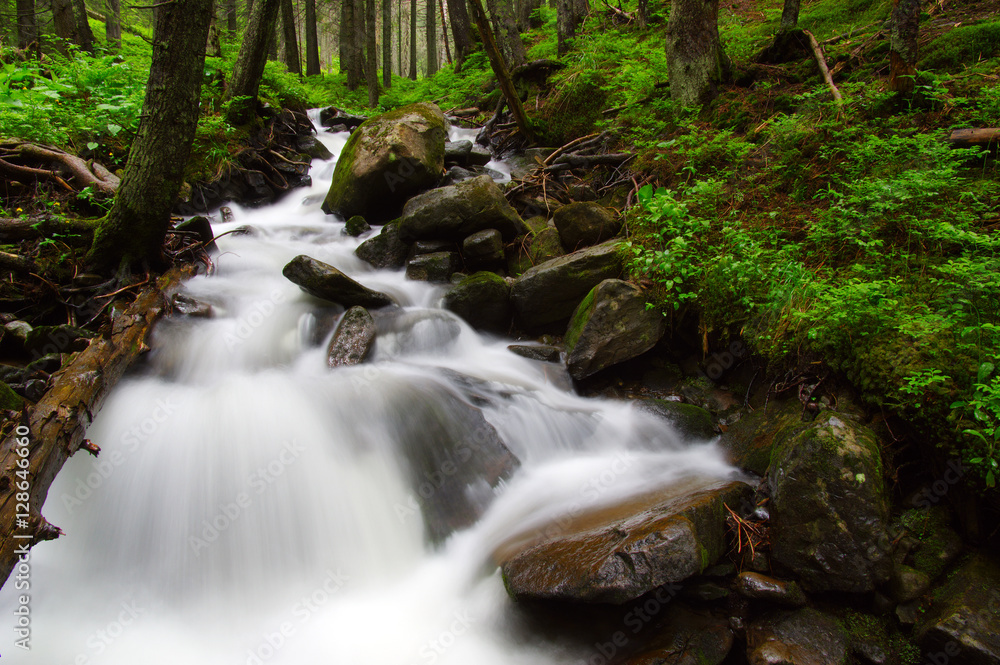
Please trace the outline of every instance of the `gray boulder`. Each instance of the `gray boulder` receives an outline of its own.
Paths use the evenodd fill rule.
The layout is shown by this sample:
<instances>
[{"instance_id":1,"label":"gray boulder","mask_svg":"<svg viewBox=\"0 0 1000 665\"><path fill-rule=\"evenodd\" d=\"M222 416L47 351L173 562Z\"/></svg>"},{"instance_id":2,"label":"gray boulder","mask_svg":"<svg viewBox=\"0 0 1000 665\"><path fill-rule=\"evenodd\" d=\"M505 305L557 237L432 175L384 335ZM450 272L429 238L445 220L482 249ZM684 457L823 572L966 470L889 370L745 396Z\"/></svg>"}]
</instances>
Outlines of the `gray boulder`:
<instances>
[{"instance_id":1,"label":"gray boulder","mask_svg":"<svg viewBox=\"0 0 1000 665\"><path fill-rule=\"evenodd\" d=\"M505 242L525 233L526 227L515 211L510 207L496 183L488 176L480 176L453 185L432 190L411 198L404 206L399 235L406 243L424 239L447 239L459 241L476 232L488 229L495 229L500 232Z\"/></svg>"},{"instance_id":2,"label":"gray boulder","mask_svg":"<svg viewBox=\"0 0 1000 665\"><path fill-rule=\"evenodd\" d=\"M710 412L698 406L680 402L651 398L635 400L635 406L639 409L658 416L669 422L672 427L685 439L694 439L705 440L712 439L715 435L715 425L714 420Z\"/></svg>"},{"instance_id":3,"label":"gray boulder","mask_svg":"<svg viewBox=\"0 0 1000 665\"><path fill-rule=\"evenodd\" d=\"M360 214L370 221L379 222L397 217L404 202L411 197L434 186L441 179L444 163L444 145L447 132L447 123L440 109L432 104L422 103L406 106L369 119L360 125L347 142L336 165L332 182L323 206L323 211L349 217Z\"/></svg>"},{"instance_id":4,"label":"gray boulder","mask_svg":"<svg viewBox=\"0 0 1000 665\"><path fill-rule=\"evenodd\" d=\"M490 272L482 271L466 277L453 288L444 298L444 306L468 322L474 328L506 333L510 326L512 315L512 310L509 299L510 287L502 277Z\"/></svg>"},{"instance_id":5,"label":"gray boulder","mask_svg":"<svg viewBox=\"0 0 1000 665\"><path fill-rule=\"evenodd\" d=\"M361 243L355 251L356 255L378 269L395 268L404 267L409 251L408 245L400 240L398 222L393 222L383 226L379 234L372 236Z\"/></svg>"},{"instance_id":6,"label":"gray boulder","mask_svg":"<svg viewBox=\"0 0 1000 665\"><path fill-rule=\"evenodd\" d=\"M619 277L624 269L617 242L612 241L597 246L571 253L532 267L515 280L512 286L512 300L518 320L526 329L538 329L567 321L585 296L602 281Z\"/></svg>"},{"instance_id":7,"label":"gray boulder","mask_svg":"<svg viewBox=\"0 0 1000 665\"><path fill-rule=\"evenodd\" d=\"M472 141L466 140L452 142L448 140L445 144L445 152L444 157L446 165L451 165L466 166L470 163L469 159L473 146Z\"/></svg>"},{"instance_id":8,"label":"gray boulder","mask_svg":"<svg viewBox=\"0 0 1000 665\"><path fill-rule=\"evenodd\" d=\"M364 307L356 306L347 310L335 328L333 336L327 350L327 358L328 366L332 368L359 364L365 360L374 345L376 333L376 324L369 312Z\"/></svg>"},{"instance_id":9,"label":"gray boulder","mask_svg":"<svg viewBox=\"0 0 1000 665\"><path fill-rule=\"evenodd\" d=\"M562 206L555 210L553 217L554 224L565 248L570 251L585 247L594 245L614 237L621 230L621 224L608 209L596 203L588 202L575 202Z\"/></svg>"},{"instance_id":10,"label":"gray boulder","mask_svg":"<svg viewBox=\"0 0 1000 665\"><path fill-rule=\"evenodd\" d=\"M407 261L406 272L406 277L412 280L445 283L449 281L452 274L458 271L461 267L460 257L457 252L440 251L416 255Z\"/></svg>"},{"instance_id":11,"label":"gray boulder","mask_svg":"<svg viewBox=\"0 0 1000 665\"><path fill-rule=\"evenodd\" d=\"M846 665L848 661L849 635L835 618L813 609L802 609L797 611L780 612L769 615L751 624L747 630L747 659L751 665Z\"/></svg>"},{"instance_id":12,"label":"gray boulder","mask_svg":"<svg viewBox=\"0 0 1000 665\"><path fill-rule=\"evenodd\" d=\"M370 230L370 226L363 216L360 215L356 215L346 220L344 232L353 237L357 237Z\"/></svg>"},{"instance_id":13,"label":"gray boulder","mask_svg":"<svg viewBox=\"0 0 1000 665\"><path fill-rule=\"evenodd\" d=\"M307 293L315 297L348 307L359 306L370 308L379 308L394 304L392 298L386 294L372 290L355 281L333 266L304 255L298 255L283 268L283 275Z\"/></svg>"},{"instance_id":14,"label":"gray boulder","mask_svg":"<svg viewBox=\"0 0 1000 665\"><path fill-rule=\"evenodd\" d=\"M616 279L609 279L603 281L590 292L579 305L573 315L564 338L564 343L568 353L567 366L570 373L575 379L580 380L611 366L638 356L652 348L665 333L664 319L660 312L646 308L647 297L640 288L628 282Z\"/></svg>"},{"instance_id":15,"label":"gray boulder","mask_svg":"<svg viewBox=\"0 0 1000 665\"><path fill-rule=\"evenodd\" d=\"M500 232L494 229L487 229L470 235L462 241L462 254L467 264L473 269L494 267L502 264L504 259L504 245Z\"/></svg>"}]
</instances>

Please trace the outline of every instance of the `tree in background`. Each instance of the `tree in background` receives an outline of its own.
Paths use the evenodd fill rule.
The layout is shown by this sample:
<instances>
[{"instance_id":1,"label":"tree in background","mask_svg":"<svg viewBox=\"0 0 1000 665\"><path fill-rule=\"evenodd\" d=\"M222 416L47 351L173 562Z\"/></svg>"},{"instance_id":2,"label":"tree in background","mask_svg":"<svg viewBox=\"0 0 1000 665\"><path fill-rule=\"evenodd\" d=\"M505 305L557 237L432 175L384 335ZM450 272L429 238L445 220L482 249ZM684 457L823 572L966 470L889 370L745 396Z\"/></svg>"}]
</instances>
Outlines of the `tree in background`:
<instances>
[{"instance_id":1,"label":"tree in background","mask_svg":"<svg viewBox=\"0 0 1000 665\"><path fill-rule=\"evenodd\" d=\"M306 66L306 76L317 76L321 74L320 55L318 41L318 29L316 11L316 0L305 0L305 22L304 26L306 50L305 54Z\"/></svg>"},{"instance_id":2,"label":"tree in background","mask_svg":"<svg viewBox=\"0 0 1000 665\"><path fill-rule=\"evenodd\" d=\"M375 109L378 105L379 91L379 85L377 71L379 59L377 52L377 23L376 0L366 0L366 21L368 28L366 37L367 63L366 75L368 90L368 106Z\"/></svg>"},{"instance_id":3,"label":"tree in background","mask_svg":"<svg viewBox=\"0 0 1000 665\"><path fill-rule=\"evenodd\" d=\"M391 87L392 71L392 7L391 0L382 0L382 50L383 48L382 58L383 84L387 89Z\"/></svg>"},{"instance_id":4,"label":"tree in background","mask_svg":"<svg viewBox=\"0 0 1000 665\"><path fill-rule=\"evenodd\" d=\"M410 56L408 78L415 81L417 78L417 0L410 0L410 50L409 48Z\"/></svg>"},{"instance_id":5,"label":"tree in background","mask_svg":"<svg viewBox=\"0 0 1000 665\"><path fill-rule=\"evenodd\" d=\"M253 5L240 49L235 62L226 95L230 105L226 117L227 122L234 125L242 125L254 118L256 101L268 53L268 43L272 37L273 29L278 13L280 0L256 0ZM207 34L207 21L205 28Z\"/></svg>"},{"instance_id":6,"label":"tree in background","mask_svg":"<svg viewBox=\"0 0 1000 665\"><path fill-rule=\"evenodd\" d=\"M718 29L718 0L673 0L666 33L666 50L672 99L687 107L701 106L710 102L718 95L718 86L728 75L730 65L722 47Z\"/></svg>"},{"instance_id":7,"label":"tree in background","mask_svg":"<svg viewBox=\"0 0 1000 665\"><path fill-rule=\"evenodd\" d=\"M351 63L355 84L354 89L362 82L366 80L365 52L364 54L366 22L365 0L344 0L353 4L353 30L351 34L351 48L352 52Z\"/></svg>"},{"instance_id":8,"label":"tree in background","mask_svg":"<svg viewBox=\"0 0 1000 665\"><path fill-rule=\"evenodd\" d=\"M511 0L487 0L487 6L492 18L493 30L508 67L512 70L527 63L526 54L514 16Z\"/></svg>"},{"instance_id":9,"label":"tree in background","mask_svg":"<svg viewBox=\"0 0 1000 665\"><path fill-rule=\"evenodd\" d=\"M429 77L434 75L438 70L438 52L435 13L435 0L427 0L427 10L425 18L426 26L427 59L426 68L426 76Z\"/></svg>"},{"instance_id":10,"label":"tree in background","mask_svg":"<svg viewBox=\"0 0 1000 665\"><path fill-rule=\"evenodd\" d=\"M151 68L143 105L143 115L130 151L123 179L108 215L98 224L88 259L95 266L112 269L124 264L144 263L158 268L162 263L162 244L169 225L170 213L179 192L198 120L206 45L213 0L173 0L158 7L155 13ZM259 4L264 5L270 0L259 0Z\"/></svg>"},{"instance_id":11,"label":"tree in background","mask_svg":"<svg viewBox=\"0 0 1000 665\"><path fill-rule=\"evenodd\" d=\"M568 52L570 43L575 36L576 19L575 18L575 4L574 0L557 0L557 55L562 56Z\"/></svg>"},{"instance_id":12,"label":"tree in background","mask_svg":"<svg viewBox=\"0 0 1000 665\"><path fill-rule=\"evenodd\" d=\"M302 74L300 62L295 22L294 12L291 0L281 0L281 18L283 41L282 61L290 73L297 74Z\"/></svg>"},{"instance_id":13,"label":"tree in background","mask_svg":"<svg viewBox=\"0 0 1000 665\"><path fill-rule=\"evenodd\" d=\"M117 51L121 46L121 17L120 0L105 0L105 37L109 48Z\"/></svg>"},{"instance_id":14,"label":"tree in background","mask_svg":"<svg viewBox=\"0 0 1000 665\"><path fill-rule=\"evenodd\" d=\"M93 54L95 41L94 36L89 24L85 0L73 0L73 11L76 23L76 42L81 49L89 53Z\"/></svg>"},{"instance_id":15,"label":"tree in background","mask_svg":"<svg viewBox=\"0 0 1000 665\"><path fill-rule=\"evenodd\" d=\"M471 23L466 0L447 0L455 51L454 58L454 67L456 72L460 72L465 58L472 50L473 42Z\"/></svg>"},{"instance_id":16,"label":"tree in background","mask_svg":"<svg viewBox=\"0 0 1000 665\"><path fill-rule=\"evenodd\" d=\"M779 32L787 32L796 29L798 22L800 7L800 0L785 0L779 27Z\"/></svg>"},{"instance_id":17,"label":"tree in background","mask_svg":"<svg viewBox=\"0 0 1000 665\"><path fill-rule=\"evenodd\" d=\"M38 34L34 0L16 0L17 26L17 41L19 49L28 49L33 44L37 45L38 41Z\"/></svg>"},{"instance_id":18,"label":"tree in background","mask_svg":"<svg viewBox=\"0 0 1000 665\"><path fill-rule=\"evenodd\" d=\"M891 16L890 63L890 89L901 94L910 94L914 91L918 46L920 0L894 0Z\"/></svg>"}]
</instances>

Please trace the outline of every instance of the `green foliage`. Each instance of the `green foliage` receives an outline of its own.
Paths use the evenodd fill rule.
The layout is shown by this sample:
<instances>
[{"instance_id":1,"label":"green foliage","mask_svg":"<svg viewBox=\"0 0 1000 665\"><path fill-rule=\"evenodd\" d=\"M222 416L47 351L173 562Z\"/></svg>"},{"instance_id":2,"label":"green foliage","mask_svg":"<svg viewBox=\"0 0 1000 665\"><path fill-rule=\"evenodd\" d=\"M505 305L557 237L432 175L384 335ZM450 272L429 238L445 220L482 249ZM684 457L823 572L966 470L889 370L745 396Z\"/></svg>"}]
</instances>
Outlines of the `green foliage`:
<instances>
[{"instance_id":1,"label":"green foliage","mask_svg":"<svg viewBox=\"0 0 1000 665\"><path fill-rule=\"evenodd\" d=\"M1000 20L972 25L960 26L941 35L928 46L921 60L921 66L925 69L934 69L957 70L980 61L1000 55Z\"/></svg>"}]
</instances>

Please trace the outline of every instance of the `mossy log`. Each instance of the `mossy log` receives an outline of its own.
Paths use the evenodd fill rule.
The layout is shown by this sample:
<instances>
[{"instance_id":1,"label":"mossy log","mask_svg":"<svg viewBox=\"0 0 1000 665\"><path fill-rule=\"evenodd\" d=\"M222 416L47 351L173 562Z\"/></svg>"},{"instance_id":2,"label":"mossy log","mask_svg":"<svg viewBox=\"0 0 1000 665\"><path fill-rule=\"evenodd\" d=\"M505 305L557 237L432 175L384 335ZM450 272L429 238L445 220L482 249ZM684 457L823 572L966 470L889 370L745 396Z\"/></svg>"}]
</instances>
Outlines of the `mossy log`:
<instances>
[{"instance_id":1,"label":"mossy log","mask_svg":"<svg viewBox=\"0 0 1000 665\"><path fill-rule=\"evenodd\" d=\"M90 244L95 226L95 220L67 219L47 218L0 218L0 242L10 242L47 237L57 234L63 236L79 235L86 239L86 244Z\"/></svg>"},{"instance_id":2,"label":"mossy log","mask_svg":"<svg viewBox=\"0 0 1000 665\"><path fill-rule=\"evenodd\" d=\"M1000 143L1000 128L967 128L953 131L947 140L953 147L960 148L967 148L976 146L995 147Z\"/></svg>"},{"instance_id":3,"label":"mossy log","mask_svg":"<svg viewBox=\"0 0 1000 665\"><path fill-rule=\"evenodd\" d=\"M51 484L67 459L82 447L95 455L100 451L84 439L86 430L109 393L130 366L147 347L145 343L156 321L168 311L171 296L182 281L195 273L195 265L186 265L172 269L143 291L125 311L112 320L110 336L98 338L53 377L51 387L36 404L22 412L18 427L14 427L0 445L0 579L6 580L26 550L38 542L58 537L61 532L47 522L40 512Z\"/></svg>"}]
</instances>

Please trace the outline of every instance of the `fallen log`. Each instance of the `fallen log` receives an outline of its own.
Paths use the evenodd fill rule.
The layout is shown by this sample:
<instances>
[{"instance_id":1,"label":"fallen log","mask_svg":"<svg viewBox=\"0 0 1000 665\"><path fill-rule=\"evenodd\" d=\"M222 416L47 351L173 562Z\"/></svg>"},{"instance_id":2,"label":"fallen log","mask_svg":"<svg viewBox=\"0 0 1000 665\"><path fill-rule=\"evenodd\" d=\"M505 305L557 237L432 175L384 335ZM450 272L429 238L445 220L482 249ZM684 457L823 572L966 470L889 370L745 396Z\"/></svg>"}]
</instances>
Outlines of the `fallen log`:
<instances>
[{"instance_id":1,"label":"fallen log","mask_svg":"<svg viewBox=\"0 0 1000 665\"><path fill-rule=\"evenodd\" d=\"M836 103L839 107L843 107L843 98L838 88L834 83L821 48L818 42L813 34L807 30L803 30L803 34L807 36L819 69L831 92Z\"/></svg>"},{"instance_id":2,"label":"fallen log","mask_svg":"<svg viewBox=\"0 0 1000 665\"><path fill-rule=\"evenodd\" d=\"M0 447L0 579L6 580L19 560L27 558L28 549L36 543L58 537L61 532L47 522L40 512L51 484L66 460L82 447L95 455L98 449L84 439L86 430L111 390L134 360L147 348L145 342L155 323L169 308L170 297L183 280L194 274L195 266L189 264L173 268L140 294L124 312L112 319L110 337L96 338L65 367L53 376L51 386L34 407L25 410L17 427L5 437Z\"/></svg>"},{"instance_id":3,"label":"fallen log","mask_svg":"<svg viewBox=\"0 0 1000 665\"><path fill-rule=\"evenodd\" d=\"M601 165L618 166L629 160L634 156L630 153L612 153L608 154L588 155L565 154L557 158L554 163L544 169L547 172L555 172L567 170L575 168L588 168Z\"/></svg>"},{"instance_id":4,"label":"fallen log","mask_svg":"<svg viewBox=\"0 0 1000 665\"><path fill-rule=\"evenodd\" d=\"M0 241L9 242L38 238L60 236L64 237L75 235L81 236L89 244L96 226L96 220L65 219L47 218L31 218L27 219L15 218L0 218Z\"/></svg>"},{"instance_id":5,"label":"fallen log","mask_svg":"<svg viewBox=\"0 0 1000 665\"><path fill-rule=\"evenodd\" d=\"M1000 128L971 128L967 129L954 130L947 140L952 147L961 148L980 146L988 147L1000 143Z\"/></svg>"},{"instance_id":6,"label":"fallen log","mask_svg":"<svg viewBox=\"0 0 1000 665\"><path fill-rule=\"evenodd\" d=\"M0 169L14 177L24 177L47 178L55 180L65 187L69 187L59 174L52 171L10 162L13 157L49 164L55 164L65 168L72 177L77 186L73 192L89 187L102 194L113 195L120 184L120 179L98 163L93 169L83 158L51 146L40 145L13 139L0 143L3 153L0 159Z\"/></svg>"},{"instance_id":7,"label":"fallen log","mask_svg":"<svg viewBox=\"0 0 1000 665\"><path fill-rule=\"evenodd\" d=\"M29 273L38 271L37 265L32 261L17 255L4 252L0 252L0 272Z\"/></svg>"}]
</instances>

